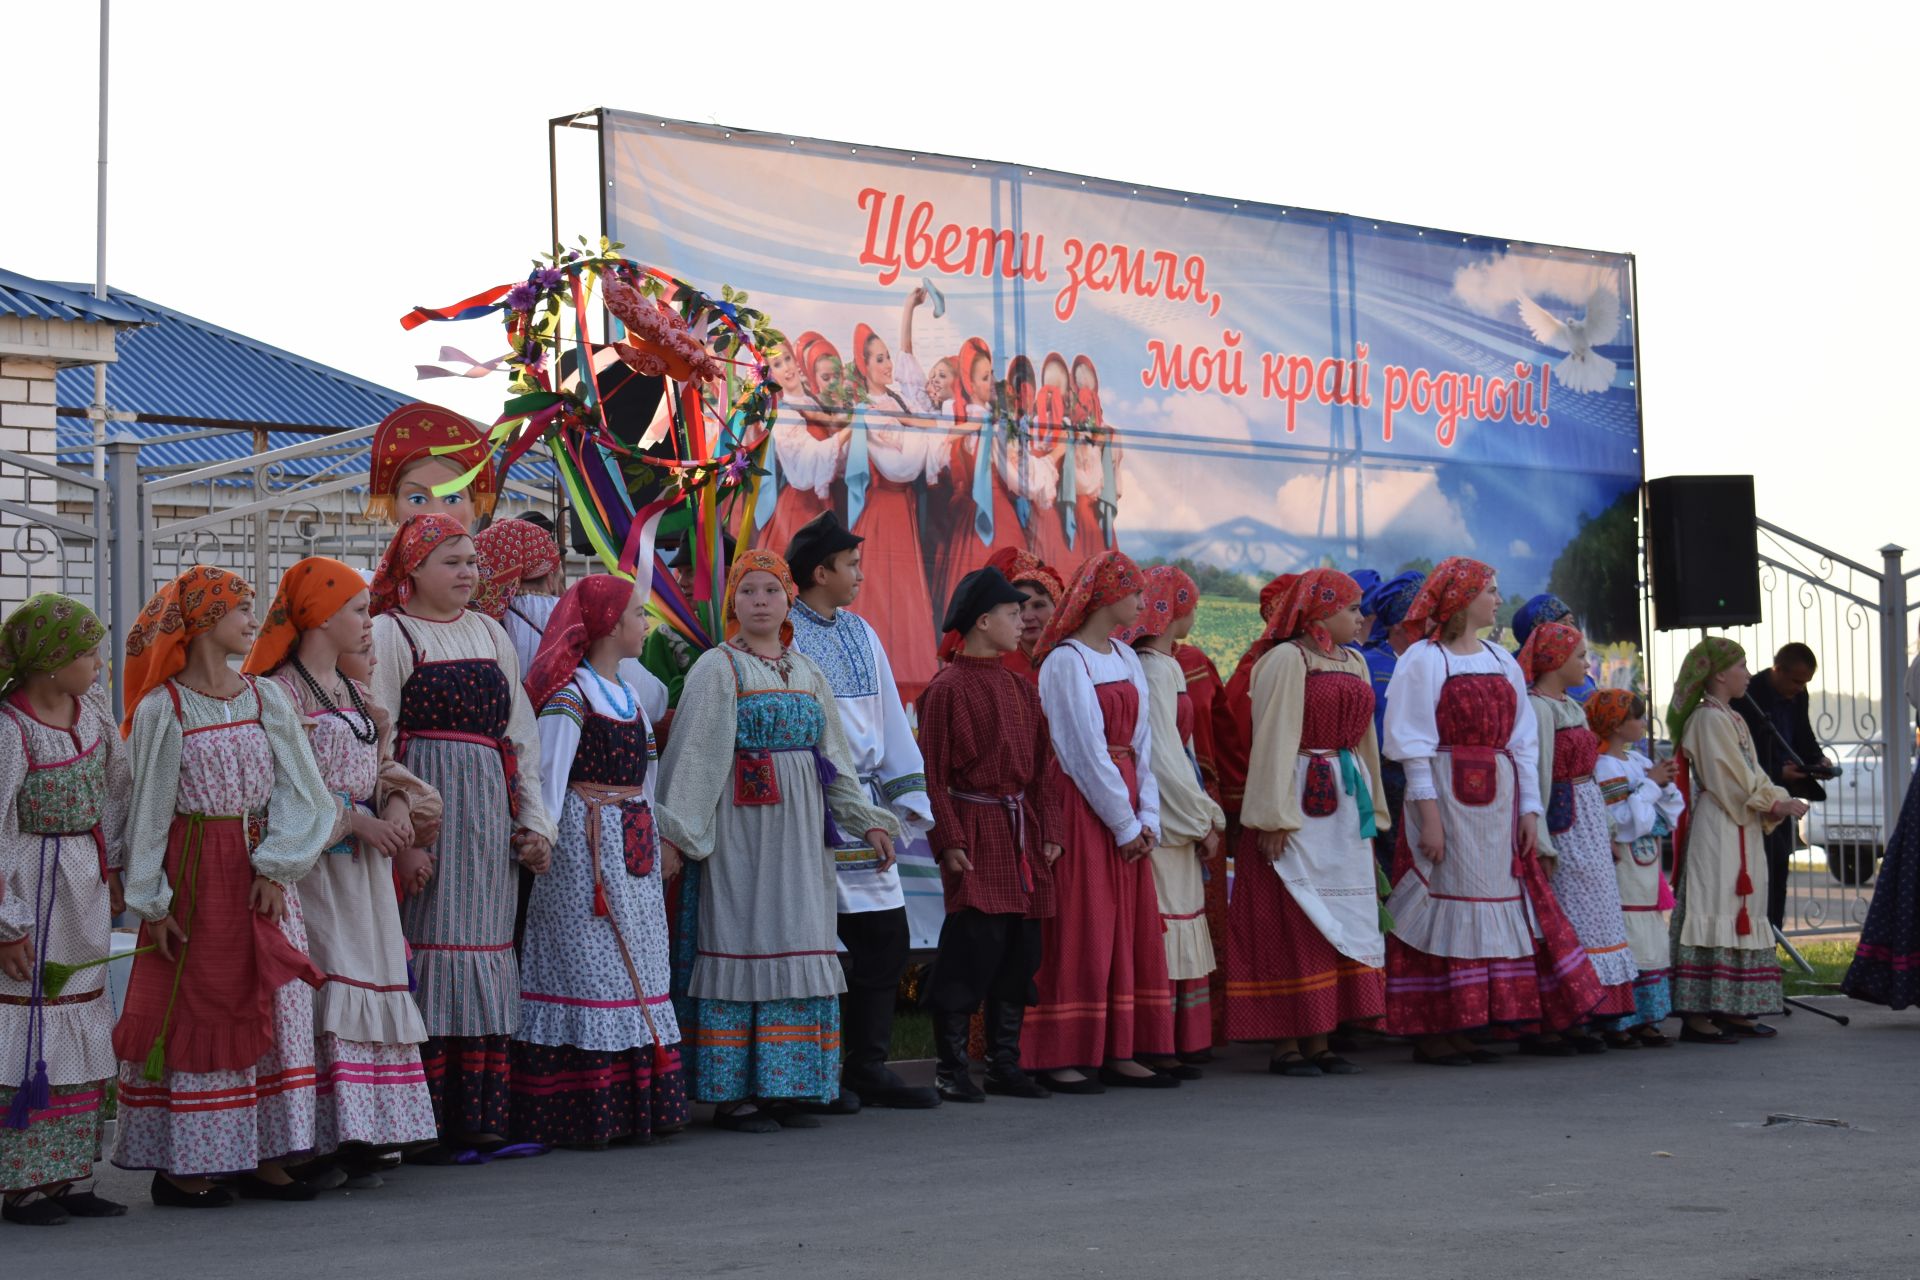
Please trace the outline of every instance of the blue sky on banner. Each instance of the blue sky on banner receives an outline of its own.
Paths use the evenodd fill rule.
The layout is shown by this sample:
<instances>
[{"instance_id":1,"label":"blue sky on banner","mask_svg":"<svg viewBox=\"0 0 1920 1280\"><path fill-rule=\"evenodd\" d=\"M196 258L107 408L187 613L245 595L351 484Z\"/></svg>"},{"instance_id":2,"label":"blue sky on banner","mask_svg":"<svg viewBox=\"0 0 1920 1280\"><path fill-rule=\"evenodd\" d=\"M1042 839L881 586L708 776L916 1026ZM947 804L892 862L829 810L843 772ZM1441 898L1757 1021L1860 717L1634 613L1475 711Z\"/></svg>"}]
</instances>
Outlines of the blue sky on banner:
<instances>
[{"instance_id":1,"label":"blue sky on banner","mask_svg":"<svg viewBox=\"0 0 1920 1280\"><path fill-rule=\"evenodd\" d=\"M313 11L222 0L115 7L110 275L117 286L399 390L421 390L478 415L500 400L489 384L414 383L413 365L434 361L440 342L486 349L497 335L484 323L403 333L394 321L413 304L443 304L520 271L547 235L546 119L597 104L810 137L994 158L1170 188L1637 254L1649 473L1754 471L1762 514L1863 559L1889 538L1920 547L1900 360L1920 273L1908 226L1916 195L1907 84L1920 57L1920 12L1913 7L1697 6L1622 2L1603 11L1496 2L1453 7L1385 0L1366 8L1220 3L1199 22L1170 24L983 0L959 24L950 8L874 10L871 5L654 7L641 15L593 4L418 6L351 0ZM93 268L95 4L8 7L10 131L6 181L33 198L0 201L0 265L46 279L88 279Z\"/></svg>"}]
</instances>

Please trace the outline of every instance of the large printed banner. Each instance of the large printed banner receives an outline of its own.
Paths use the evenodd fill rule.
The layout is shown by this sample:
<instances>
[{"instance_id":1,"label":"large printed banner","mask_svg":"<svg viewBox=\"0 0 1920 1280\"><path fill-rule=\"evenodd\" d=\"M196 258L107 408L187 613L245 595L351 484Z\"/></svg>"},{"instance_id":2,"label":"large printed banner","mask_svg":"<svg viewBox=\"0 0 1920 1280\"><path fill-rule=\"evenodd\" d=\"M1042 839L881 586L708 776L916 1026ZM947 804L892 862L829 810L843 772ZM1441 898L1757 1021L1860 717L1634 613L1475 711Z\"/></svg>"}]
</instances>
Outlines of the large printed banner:
<instances>
[{"instance_id":1,"label":"large printed banner","mask_svg":"<svg viewBox=\"0 0 1920 1280\"><path fill-rule=\"evenodd\" d=\"M955 580L1001 546L1027 547L1067 571L1098 547L1116 545L1136 558L1192 561L1213 597L1196 638L1228 662L1259 626L1252 593L1270 575L1315 563L1391 572L1461 552L1495 563L1510 600L1550 588L1568 599L1599 643L1637 640L1632 504L1641 473L1631 258L1108 182L1012 165L734 131L611 112L602 117L608 233L631 254L718 293L722 282L744 291L790 340L771 368L785 390L773 470L751 537L779 548L797 525L830 504L869 537L862 612L882 628L903 686L916 686L935 670L935 622Z\"/></svg>"}]
</instances>

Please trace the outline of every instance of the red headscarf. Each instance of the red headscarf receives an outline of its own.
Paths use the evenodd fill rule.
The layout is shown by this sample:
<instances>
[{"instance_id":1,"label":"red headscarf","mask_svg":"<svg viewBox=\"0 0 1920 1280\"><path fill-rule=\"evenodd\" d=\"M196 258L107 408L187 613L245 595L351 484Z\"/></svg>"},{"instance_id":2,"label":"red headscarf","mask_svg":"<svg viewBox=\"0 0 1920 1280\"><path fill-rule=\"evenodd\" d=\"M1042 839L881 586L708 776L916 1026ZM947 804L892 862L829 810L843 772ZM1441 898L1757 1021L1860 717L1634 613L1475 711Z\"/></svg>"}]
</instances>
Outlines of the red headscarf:
<instances>
[{"instance_id":1,"label":"red headscarf","mask_svg":"<svg viewBox=\"0 0 1920 1280\"><path fill-rule=\"evenodd\" d=\"M1036 647L1033 657L1036 667L1056 647L1080 628L1094 612L1117 600L1144 590L1145 582L1142 572L1130 558L1118 550L1109 550L1088 558L1076 573L1064 600L1049 621Z\"/></svg>"},{"instance_id":2,"label":"red headscarf","mask_svg":"<svg viewBox=\"0 0 1920 1280\"><path fill-rule=\"evenodd\" d=\"M1275 615L1299 575L1284 574L1276 577L1263 587L1259 594L1259 607L1263 623L1271 623Z\"/></svg>"},{"instance_id":3,"label":"red headscarf","mask_svg":"<svg viewBox=\"0 0 1920 1280\"><path fill-rule=\"evenodd\" d=\"M1033 414L1037 400L1037 381L1033 364L1025 354L1014 356L1008 365L1005 379L1010 410L1017 416L1028 417Z\"/></svg>"},{"instance_id":4,"label":"red headscarf","mask_svg":"<svg viewBox=\"0 0 1920 1280\"><path fill-rule=\"evenodd\" d=\"M1157 565L1144 570L1145 587L1141 613L1133 625L1115 630L1111 638L1118 643L1132 645L1140 639L1162 635L1176 621L1195 612L1199 597L1197 585L1184 571L1169 565Z\"/></svg>"},{"instance_id":5,"label":"red headscarf","mask_svg":"<svg viewBox=\"0 0 1920 1280\"><path fill-rule=\"evenodd\" d=\"M637 586L632 580L607 573L595 573L570 586L555 607L525 680L526 692L536 713L568 682L583 663L592 644L613 632L631 601Z\"/></svg>"},{"instance_id":6,"label":"red headscarf","mask_svg":"<svg viewBox=\"0 0 1920 1280\"><path fill-rule=\"evenodd\" d=\"M807 389L817 401L822 392L823 386L815 372L815 366L821 358L831 356L836 360L840 359L837 348L819 332L809 331L800 335L794 344L795 353L800 362Z\"/></svg>"},{"instance_id":7,"label":"red headscarf","mask_svg":"<svg viewBox=\"0 0 1920 1280\"><path fill-rule=\"evenodd\" d=\"M453 539L471 537L457 521L441 512L410 517L402 523L382 557L370 586L372 614L376 616L405 605L413 594L412 576L437 546Z\"/></svg>"},{"instance_id":8,"label":"red headscarf","mask_svg":"<svg viewBox=\"0 0 1920 1280\"><path fill-rule=\"evenodd\" d=\"M191 641L211 629L221 618L252 599L255 593L247 582L232 572L209 565L195 565L162 588L144 605L125 641L124 703L126 710L121 727L123 738L130 735L135 712L142 698L183 670Z\"/></svg>"},{"instance_id":9,"label":"red headscarf","mask_svg":"<svg viewBox=\"0 0 1920 1280\"><path fill-rule=\"evenodd\" d=\"M884 386L876 386L869 371L867 352L872 340L878 336L868 323L860 323L856 327L853 337L854 365L862 385L870 395L883 390Z\"/></svg>"},{"instance_id":10,"label":"red headscarf","mask_svg":"<svg viewBox=\"0 0 1920 1280\"><path fill-rule=\"evenodd\" d=\"M393 521L400 516L394 505L400 474L409 464L431 457L441 457L462 471L486 463L471 482L468 490L476 517L490 516L495 504L497 483L486 432L463 416L434 404L412 403L393 411L375 427L371 442L368 504L365 513L371 518ZM432 450L445 446L460 446L454 451L436 454Z\"/></svg>"},{"instance_id":11,"label":"red headscarf","mask_svg":"<svg viewBox=\"0 0 1920 1280\"><path fill-rule=\"evenodd\" d=\"M1003 546L988 557L987 566L999 569L1009 582L1017 585L1026 583L1042 589L1056 605L1065 599L1066 585L1058 572L1032 553L1017 547Z\"/></svg>"},{"instance_id":12,"label":"red headscarf","mask_svg":"<svg viewBox=\"0 0 1920 1280\"><path fill-rule=\"evenodd\" d=\"M479 559L480 579L470 606L497 621L502 621L521 583L524 579L546 577L562 564L561 554L553 535L529 522L517 518L497 521L473 536Z\"/></svg>"},{"instance_id":13,"label":"red headscarf","mask_svg":"<svg viewBox=\"0 0 1920 1280\"><path fill-rule=\"evenodd\" d=\"M1635 695L1628 690L1609 688L1596 689L1588 698L1585 707L1588 726L1605 744L1616 729L1633 717Z\"/></svg>"},{"instance_id":14,"label":"red headscarf","mask_svg":"<svg viewBox=\"0 0 1920 1280\"><path fill-rule=\"evenodd\" d=\"M369 588L359 572L342 562L324 557L308 557L296 563L282 576L270 608L241 668L247 675L269 675L293 653L303 632L325 625L339 610Z\"/></svg>"},{"instance_id":15,"label":"red headscarf","mask_svg":"<svg viewBox=\"0 0 1920 1280\"><path fill-rule=\"evenodd\" d=\"M1076 375L1083 366L1093 375L1093 389L1079 389L1077 377L1074 381L1073 397L1076 408L1076 416L1080 421L1089 422L1096 429L1104 426L1101 404L1098 390L1099 380L1097 371L1091 359L1084 355L1077 355L1073 361L1072 372Z\"/></svg>"},{"instance_id":16,"label":"red headscarf","mask_svg":"<svg viewBox=\"0 0 1920 1280\"><path fill-rule=\"evenodd\" d=\"M1049 352L1042 361L1040 385L1037 392L1035 415L1036 419L1031 445L1035 453L1044 453L1052 449L1057 442L1068 418L1068 409L1072 392L1072 372L1064 357L1059 352ZM1057 365L1067 379L1065 390L1047 385L1045 378L1046 372Z\"/></svg>"},{"instance_id":17,"label":"red headscarf","mask_svg":"<svg viewBox=\"0 0 1920 1280\"><path fill-rule=\"evenodd\" d=\"M1530 683L1536 681L1543 675L1564 665L1584 643L1584 637L1578 629L1563 623L1542 623L1533 629L1518 655L1518 663Z\"/></svg>"},{"instance_id":18,"label":"red headscarf","mask_svg":"<svg viewBox=\"0 0 1920 1280\"><path fill-rule=\"evenodd\" d=\"M1330 635L1324 625L1326 619L1358 602L1362 593L1358 583L1345 573L1330 568L1318 568L1294 577L1270 619L1266 637L1274 644L1294 639L1304 634L1322 651L1331 651L1333 647Z\"/></svg>"},{"instance_id":19,"label":"red headscarf","mask_svg":"<svg viewBox=\"0 0 1920 1280\"><path fill-rule=\"evenodd\" d=\"M732 605L733 599L746 574L757 571L771 573L779 580L785 591L789 606L797 598L798 590L785 559L772 551L757 548L741 551L733 563L726 586L727 612L727 636L731 637L739 631L739 624ZM783 645L791 645L793 628L789 619L781 624L780 638Z\"/></svg>"},{"instance_id":20,"label":"red headscarf","mask_svg":"<svg viewBox=\"0 0 1920 1280\"><path fill-rule=\"evenodd\" d=\"M1441 629L1447 621L1483 592L1495 575L1495 569L1481 562L1463 557L1449 557L1441 562L1427 577L1403 621L1410 632L1423 637L1431 637Z\"/></svg>"},{"instance_id":21,"label":"red headscarf","mask_svg":"<svg viewBox=\"0 0 1920 1280\"><path fill-rule=\"evenodd\" d=\"M991 352L984 339L970 336L963 344L956 358L953 420L957 423L964 423L968 418L967 409L975 403L971 386L973 365L983 358L988 361L990 370L992 365Z\"/></svg>"}]
</instances>

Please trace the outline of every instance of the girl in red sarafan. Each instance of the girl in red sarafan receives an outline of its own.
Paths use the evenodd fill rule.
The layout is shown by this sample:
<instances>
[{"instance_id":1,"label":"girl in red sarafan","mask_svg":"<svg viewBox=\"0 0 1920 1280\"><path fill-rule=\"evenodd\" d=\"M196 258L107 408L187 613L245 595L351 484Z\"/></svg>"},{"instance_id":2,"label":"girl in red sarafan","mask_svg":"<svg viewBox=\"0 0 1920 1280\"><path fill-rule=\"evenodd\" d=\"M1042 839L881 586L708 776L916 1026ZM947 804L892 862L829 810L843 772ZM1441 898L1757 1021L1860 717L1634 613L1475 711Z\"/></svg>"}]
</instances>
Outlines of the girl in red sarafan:
<instances>
[{"instance_id":1,"label":"girl in red sarafan","mask_svg":"<svg viewBox=\"0 0 1920 1280\"><path fill-rule=\"evenodd\" d=\"M1088 356L1078 354L1072 363L1072 502L1075 522L1069 538L1076 557L1086 557L1118 544L1113 530L1117 515L1118 475L1121 453L1111 427L1104 421L1096 367ZM1066 500L1066 484L1062 481L1062 501Z\"/></svg>"},{"instance_id":2,"label":"girl in red sarafan","mask_svg":"<svg viewBox=\"0 0 1920 1280\"><path fill-rule=\"evenodd\" d=\"M1133 624L1142 606L1143 574L1127 556L1111 551L1084 563L1039 645L1041 698L1056 756L1048 768L1061 819L1052 832L1065 850L1050 872L1056 914L1045 935L1037 1007L1026 1021L1021 1065L1046 1074L1043 1082L1056 1093L1095 1093L1107 1085L1156 1088L1178 1086L1178 1078L1139 1064L1137 1055L1169 1056L1173 1051L1173 1019L1158 903L1149 856L1157 842L1160 821L1157 785L1152 772L1147 679L1133 650L1110 639L1115 629ZM1098 1067L1098 1081L1085 1073Z\"/></svg>"},{"instance_id":3,"label":"girl in red sarafan","mask_svg":"<svg viewBox=\"0 0 1920 1280\"><path fill-rule=\"evenodd\" d=\"M316 1191L281 1169L282 1160L315 1147L316 1082L313 995L323 976L308 958L297 884L321 855L344 806L328 792L295 709L278 682L237 674L228 663L246 652L255 633L252 587L227 570L197 565L154 595L127 637L126 722L134 772L124 896L127 908L144 921L125 1003L114 1037L120 1101L113 1161L122 1168L153 1170L152 1199L165 1207L210 1207L230 1204L233 1193L208 1176L238 1173L233 1189L248 1199L311 1200Z\"/></svg>"},{"instance_id":4,"label":"girl in red sarafan","mask_svg":"<svg viewBox=\"0 0 1920 1280\"><path fill-rule=\"evenodd\" d=\"M834 506L834 487L846 462L851 419L843 407L830 410L822 403L823 395L831 401L845 385L838 350L822 335L809 331L769 355L769 370L783 391L782 409L773 428L773 446L778 467L779 485L772 518L754 540L756 546L783 549L800 528Z\"/></svg>"},{"instance_id":5,"label":"girl in red sarafan","mask_svg":"<svg viewBox=\"0 0 1920 1280\"><path fill-rule=\"evenodd\" d=\"M885 342L864 323L855 332L856 380L868 399L858 412L854 431L866 433L867 459L872 472L862 507L851 519L853 534L866 540L868 551L863 560L866 598L876 605L866 614L891 662L902 697L910 703L937 671L935 620L927 582L918 525L919 484L926 470L931 434L917 426L906 402L892 386L893 360Z\"/></svg>"},{"instance_id":6,"label":"girl in red sarafan","mask_svg":"<svg viewBox=\"0 0 1920 1280\"><path fill-rule=\"evenodd\" d=\"M1080 558L1073 551L1064 527L1063 488L1065 461L1072 443L1068 420L1072 376L1066 360L1057 352L1049 352L1042 362L1040 385L1033 408L1025 464L1025 491L1030 502L1029 540L1036 554L1047 563L1068 567L1075 566Z\"/></svg>"},{"instance_id":7,"label":"girl in red sarafan","mask_svg":"<svg viewBox=\"0 0 1920 1280\"><path fill-rule=\"evenodd\" d=\"M985 566L992 551L1005 545L1024 545L1013 495L993 458L1000 406L1000 390L995 380L993 357L983 338L969 337L954 360L959 372L953 395L953 432L946 442L937 442L927 470L929 506L937 516L929 574L931 598L947 600L964 575Z\"/></svg>"},{"instance_id":8,"label":"girl in red sarafan","mask_svg":"<svg viewBox=\"0 0 1920 1280\"><path fill-rule=\"evenodd\" d=\"M1327 1038L1343 1024L1374 1022L1384 1013L1384 945L1375 890L1379 876L1369 841L1388 822L1372 716L1373 698L1363 658L1348 646L1361 629L1359 584L1336 569L1315 569L1294 579L1265 633L1274 642L1252 672L1252 741L1241 820L1258 847L1242 855L1231 904L1228 958L1228 1032L1233 1039L1273 1042L1269 1071L1290 1077L1356 1073L1358 1068L1332 1051Z\"/></svg>"},{"instance_id":9,"label":"girl in red sarafan","mask_svg":"<svg viewBox=\"0 0 1920 1280\"><path fill-rule=\"evenodd\" d=\"M1414 1038L1416 1062L1458 1067L1493 1060L1467 1033L1498 1024L1519 1031L1556 1031L1583 1021L1601 998L1599 979L1552 893L1535 852L1540 814L1538 725L1527 709L1525 682L1513 657L1477 634L1492 625L1500 599L1492 567L1456 556L1444 561L1429 575L1404 622L1425 637L1402 654L1389 687L1385 751L1406 767L1408 789L1388 911L1395 923L1388 937L1386 1033ZM1523 1049L1559 1057L1575 1050L1559 1041L1530 1041Z\"/></svg>"}]
</instances>

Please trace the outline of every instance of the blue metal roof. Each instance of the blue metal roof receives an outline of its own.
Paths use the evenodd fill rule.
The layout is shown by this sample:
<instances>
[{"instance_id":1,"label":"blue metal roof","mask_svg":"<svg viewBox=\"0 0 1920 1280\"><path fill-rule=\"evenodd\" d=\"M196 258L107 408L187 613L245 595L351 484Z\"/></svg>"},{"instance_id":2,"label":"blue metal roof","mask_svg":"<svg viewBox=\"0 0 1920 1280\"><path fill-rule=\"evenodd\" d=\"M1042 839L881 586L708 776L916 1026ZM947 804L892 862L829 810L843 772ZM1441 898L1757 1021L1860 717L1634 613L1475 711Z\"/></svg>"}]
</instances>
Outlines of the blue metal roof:
<instances>
[{"instance_id":1,"label":"blue metal roof","mask_svg":"<svg viewBox=\"0 0 1920 1280\"><path fill-rule=\"evenodd\" d=\"M86 286L56 284L0 269L0 314L29 318L63 321L101 321L128 324L144 322L145 318L128 306L113 301L96 299Z\"/></svg>"},{"instance_id":2,"label":"blue metal roof","mask_svg":"<svg viewBox=\"0 0 1920 1280\"><path fill-rule=\"evenodd\" d=\"M117 335L117 361L107 366L106 401L110 411L250 425L258 424L349 429L370 426L417 397L400 393L130 294L109 289L110 305L145 326ZM250 434L235 432L143 446L141 460L144 467L194 467L247 458L255 453ZM57 404L82 409L93 404L94 372L90 366L61 370L57 376ZM85 463L85 455L69 452L91 442L91 424L84 418L62 416L56 431L64 462ZM114 429L146 438L184 434L192 427L146 422L114 422ZM550 480L556 475L550 463L524 460L513 468L516 480ZM288 460L285 470L295 477L333 468L330 458ZM268 431L268 448L275 449L314 439L310 432Z\"/></svg>"}]
</instances>

